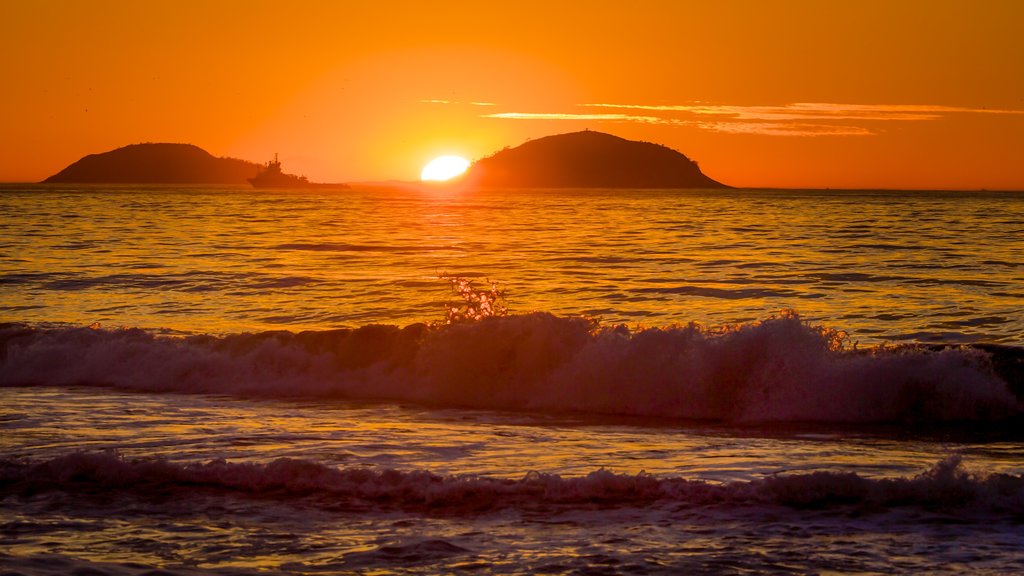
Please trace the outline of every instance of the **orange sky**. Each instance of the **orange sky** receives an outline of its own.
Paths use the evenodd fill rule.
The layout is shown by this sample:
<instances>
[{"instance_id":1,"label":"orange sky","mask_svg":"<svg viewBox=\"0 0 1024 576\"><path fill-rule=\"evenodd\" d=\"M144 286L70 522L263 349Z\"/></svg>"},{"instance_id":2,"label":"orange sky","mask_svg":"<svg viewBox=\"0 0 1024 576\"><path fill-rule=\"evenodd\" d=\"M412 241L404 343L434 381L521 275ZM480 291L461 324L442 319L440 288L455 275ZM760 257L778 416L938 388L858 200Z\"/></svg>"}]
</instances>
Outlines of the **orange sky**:
<instances>
[{"instance_id":1,"label":"orange sky","mask_svg":"<svg viewBox=\"0 0 1024 576\"><path fill-rule=\"evenodd\" d=\"M264 161L278 151L286 169L320 181L416 179L423 165L438 154L457 154L473 159L532 138L587 128L665 144L697 160L709 176L734 186L1024 189L1024 1L803 1L453 2L346 2L1 0L0 47L4 55L3 88L0 92L0 181L40 181L83 155L143 141L191 142L217 155Z\"/></svg>"}]
</instances>

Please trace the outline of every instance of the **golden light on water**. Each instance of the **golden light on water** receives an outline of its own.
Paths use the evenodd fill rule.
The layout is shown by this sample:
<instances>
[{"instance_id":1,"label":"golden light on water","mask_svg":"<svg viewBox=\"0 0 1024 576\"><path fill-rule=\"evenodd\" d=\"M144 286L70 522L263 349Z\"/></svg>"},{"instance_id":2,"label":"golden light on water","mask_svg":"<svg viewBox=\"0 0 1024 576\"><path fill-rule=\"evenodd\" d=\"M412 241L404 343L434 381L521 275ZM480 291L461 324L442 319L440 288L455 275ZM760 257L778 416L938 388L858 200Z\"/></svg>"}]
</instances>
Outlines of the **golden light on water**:
<instances>
[{"instance_id":1,"label":"golden light on water","mask_svg":"<svg viewBox=\"0 0 1024 576\"><path fill-rule=\"evenodd\" d=\"M421 172L421 180L426 181L444 181L449 180L464 173L470 167L470 162L462 157L451 155L446 155L434 159L425 166Z\"/></svg>"}]
</instances>

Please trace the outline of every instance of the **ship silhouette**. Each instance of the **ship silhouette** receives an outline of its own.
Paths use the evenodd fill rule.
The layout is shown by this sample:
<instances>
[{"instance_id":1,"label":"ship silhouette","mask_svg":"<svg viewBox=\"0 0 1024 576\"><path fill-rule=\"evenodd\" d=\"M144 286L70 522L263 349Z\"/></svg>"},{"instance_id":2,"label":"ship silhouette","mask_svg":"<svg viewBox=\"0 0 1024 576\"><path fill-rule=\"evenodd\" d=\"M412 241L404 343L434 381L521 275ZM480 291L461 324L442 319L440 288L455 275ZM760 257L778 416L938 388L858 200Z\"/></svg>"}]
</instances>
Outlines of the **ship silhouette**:
<instances>
[{"instance_id":1,"label":"ship silhouette","mask_svg":"<svg viewBox=\"0 0 1024 576\"><path fill-rule=\"evenodd\" d=\"M281 164L278 158L278 154L275 153L274 159L266 163L259 171L256 176L247 179L254 188L278 188L307 187L312 185L305 176L300 176L284 173L281 168Z\"/></svg>"}]
</instances>

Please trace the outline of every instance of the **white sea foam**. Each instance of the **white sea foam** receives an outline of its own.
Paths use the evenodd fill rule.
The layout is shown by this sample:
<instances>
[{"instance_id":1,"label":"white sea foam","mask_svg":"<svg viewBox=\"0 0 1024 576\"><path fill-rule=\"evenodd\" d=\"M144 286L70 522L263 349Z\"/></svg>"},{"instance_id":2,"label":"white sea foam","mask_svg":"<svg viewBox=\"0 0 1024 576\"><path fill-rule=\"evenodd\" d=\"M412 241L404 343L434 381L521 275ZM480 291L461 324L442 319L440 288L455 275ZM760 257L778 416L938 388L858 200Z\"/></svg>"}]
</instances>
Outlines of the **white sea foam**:
<instances>
[{"instance_id":1,"label":"white sea foam","mask_svg":"<svg viewBox=\"0 0 1024 576\"><path fill-rule=\"evenodd\" d=\"M449 406L709 419L739 422L776 421L853 422L995 420L1019 416L1024 410L1008 381L995 372L990 352L970 347L878 349L867 351L845 350L841 333L805 323L795 313L725 329L708 329L697 325L629 330L622 326L602 326L583 318L534 313L440 326L367 326L360 329L297 333L283 332L178 338L156 336L138 329L34 328L10 324L0 330L0 385L109 385L133 390L231 394L274 397L334 397L412 401Z\"/></svg>"}]
</instances>

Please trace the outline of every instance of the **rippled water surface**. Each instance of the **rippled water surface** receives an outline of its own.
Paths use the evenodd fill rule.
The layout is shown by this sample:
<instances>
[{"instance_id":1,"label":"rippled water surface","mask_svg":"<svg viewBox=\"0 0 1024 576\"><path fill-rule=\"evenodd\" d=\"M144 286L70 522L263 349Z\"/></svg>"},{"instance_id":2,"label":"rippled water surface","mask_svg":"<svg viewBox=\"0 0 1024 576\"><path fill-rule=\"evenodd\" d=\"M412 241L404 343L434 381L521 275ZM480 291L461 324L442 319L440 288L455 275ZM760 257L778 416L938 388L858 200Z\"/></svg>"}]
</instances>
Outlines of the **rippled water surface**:
<instances>
[{"instance_id":1,"label":"rippled water surface","mask_svg":"<svg viewBox=\"0 0 1024 576\"><path fill-rule=\"evenodd\" d=\"M792 191L501 191L454 194L425 191L359 191L312 193L160 188L75 189L40 187L25 190L9 187L0 190L0 308L10 320L139 326L199 333L322 328L438 320L449 295L439 273L485 278L502 283L513 313L536 310L595 316L605 321L656 326L697 321L714 325L760 319L786 308L847 332L857 341L989 341L1024 344L1024 193Z\"/></svg>"},{"instance_id":2,"label":"rippled water surface","mask_svg":"<svg viewBox=\"0 0 1024 576\"><path fill-rule=\"evenodd\" d=\"M7 431L0 443L0 454L9 457L54 457L77 450L114 451L127 458L158 456L178 463L222 459L265 463L281 458L304 458L335 466L378 466L402 470L430 470L439 474L466 474L517 479L532 470L577 477L602 468L625 474L649 473L659 476L681 476L714 482L752 480L776 474L844 470L875 478L898 477L919 473L954 452L968 458L972 466L992 472L1024 474L1024 449L1014 443L969 442L922 438L894 438L866 429L737 428L689 422L681 425L665 420L645 427L626 418L614 423L584 417L436 409L375 404L247 401L219 397L118 393L106 390L14 388L7 391L0 417Z\"/></svg>"}]
</instances>

